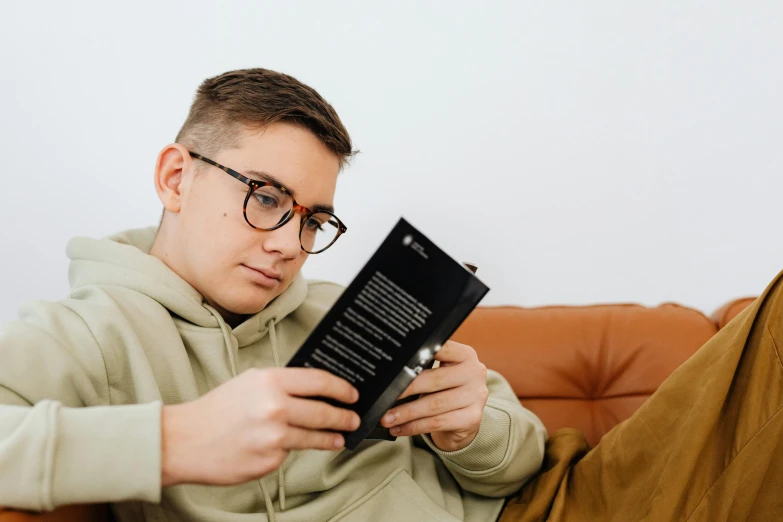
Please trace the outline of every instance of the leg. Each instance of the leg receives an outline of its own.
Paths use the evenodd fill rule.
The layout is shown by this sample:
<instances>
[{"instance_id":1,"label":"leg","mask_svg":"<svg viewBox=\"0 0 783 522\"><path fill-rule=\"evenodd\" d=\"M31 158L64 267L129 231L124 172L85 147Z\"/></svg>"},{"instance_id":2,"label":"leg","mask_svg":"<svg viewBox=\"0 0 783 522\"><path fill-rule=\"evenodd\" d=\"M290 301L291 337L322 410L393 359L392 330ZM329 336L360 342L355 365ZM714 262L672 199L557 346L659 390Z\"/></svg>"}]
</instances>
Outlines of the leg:
<instances>
[{"instance_id":1,"label":"leg","mask_svg":"<svg viewBox=\"0 0 783 522\"><path fill-rule=\"evenodd\" d=\"M779 275L762 296L670 376L636 414L607 434L591 452L570 432L559 434L549 443L544 472L527 486L507 506L499 521L664 521L677 520L715 522L745 520L783 520L783 364L780 357L783 346L783 274Z\"/></svg>"}]
</instances>

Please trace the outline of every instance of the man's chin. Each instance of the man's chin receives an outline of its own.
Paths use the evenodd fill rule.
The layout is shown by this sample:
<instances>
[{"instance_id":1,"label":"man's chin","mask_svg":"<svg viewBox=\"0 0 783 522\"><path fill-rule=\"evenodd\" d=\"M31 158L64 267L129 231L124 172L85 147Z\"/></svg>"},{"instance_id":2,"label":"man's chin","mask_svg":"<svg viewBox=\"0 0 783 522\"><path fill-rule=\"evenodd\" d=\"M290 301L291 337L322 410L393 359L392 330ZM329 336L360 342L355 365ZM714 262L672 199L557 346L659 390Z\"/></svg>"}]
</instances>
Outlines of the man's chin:
<instances>
[{"instance_id":1,"label":"man's chin","mask_svg":"<svg viewBox=\"0 0 783 522\"><path fill-rule=\"evenodd\" d=\"M223 307L227 312L233 315L244 316L251 316L260 312L271 302L272 298L263 301L245 302L240 303L232 302L228 303L227 306Z\"/></svg>"},{"instance_id":2,"label":"man's chin","mask_svg":"<svg viewBox=\"0 0 783 522\"><path fill-rule=\"evenodd\" d=\"M264 309L282 292L269 291L255 287L245 296L240 296L236 294L227 297L223 301L222 308L228 312L234 315L248 316L257 314Z\"/></svg>"}]
</instances>

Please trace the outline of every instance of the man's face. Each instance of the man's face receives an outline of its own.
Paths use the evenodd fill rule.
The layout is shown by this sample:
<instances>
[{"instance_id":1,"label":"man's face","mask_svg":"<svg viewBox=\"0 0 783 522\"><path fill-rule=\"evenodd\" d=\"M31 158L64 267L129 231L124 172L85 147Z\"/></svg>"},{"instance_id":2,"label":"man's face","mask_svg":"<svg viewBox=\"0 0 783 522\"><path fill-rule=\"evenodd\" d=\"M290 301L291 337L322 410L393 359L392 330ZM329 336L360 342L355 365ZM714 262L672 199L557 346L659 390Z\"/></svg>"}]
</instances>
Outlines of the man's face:
<instances>
[{"instance_id":1,"label":"man's face","mask_svg":"<svg viewBox=\"0 0 783 522\"><path fill-rule=\"evenodd\" d=\"M282 227L271 232L251 228L243 217L243 203L249 187L217 168L194 159L192 164L183 175L181 187L181 209L177 216L177 238L180 262L186 274L180 274L204 296L207 302L226 316L255 314L287 288L309 255L300 248L299 236L301 216L297 215ZM252 179L261 179L254 175L254 171L271 175L292 192L297 203L309 208L332 205L340 166L339 159L310 131L285 123L275 123L261 130L245 132L237 147L219 151L211 159ZM194 176L195 167L201 172Z\"/></svg>"}]
</instances>

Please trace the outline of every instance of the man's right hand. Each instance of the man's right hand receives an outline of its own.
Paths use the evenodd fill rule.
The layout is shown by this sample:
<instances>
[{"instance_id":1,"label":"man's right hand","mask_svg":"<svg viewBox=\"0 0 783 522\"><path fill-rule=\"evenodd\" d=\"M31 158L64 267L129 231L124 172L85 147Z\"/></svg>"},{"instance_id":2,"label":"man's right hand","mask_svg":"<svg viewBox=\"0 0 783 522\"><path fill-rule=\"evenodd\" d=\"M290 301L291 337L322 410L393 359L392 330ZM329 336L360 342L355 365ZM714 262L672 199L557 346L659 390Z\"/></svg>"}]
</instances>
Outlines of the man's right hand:
<instances>
[{"instance_id":1,"label":"man's right hand","mask_svg":"<svg viewBox=\"0 0 783 522\"><path fill-rule=\"evenodd\" d=\"M311 449L334 450L344 447L342 435L328 431L354 431L361 421L355 412L333 406L310 397L332 398L344 403L354 403L358 398L358 392L348 382L325 371L311 368L276 368L272 369L250 369L192 402L162 407L162 486L189 483L220 485L237 484L260 477L277 469L291 450Z\"/></svg>"}]
</instances>

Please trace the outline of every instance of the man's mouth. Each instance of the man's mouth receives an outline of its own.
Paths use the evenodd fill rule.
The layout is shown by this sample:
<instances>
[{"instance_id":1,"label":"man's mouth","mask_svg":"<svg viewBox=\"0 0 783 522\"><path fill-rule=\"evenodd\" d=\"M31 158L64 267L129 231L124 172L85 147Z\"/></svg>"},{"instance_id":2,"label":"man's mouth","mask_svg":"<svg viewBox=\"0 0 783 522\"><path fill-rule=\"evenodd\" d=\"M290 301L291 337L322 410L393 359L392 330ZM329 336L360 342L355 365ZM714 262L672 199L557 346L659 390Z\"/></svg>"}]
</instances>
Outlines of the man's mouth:
<instances>
[{"instance_id":1,"label":"man's mouth","mask_svg":"<svg viewBox=\"0 0 783 522\"><path fill-rule=\"evenodd\" d=\"M281 274L270 269L262 268L255 268L243 264L242 266L254 282L266 288L273 288L283 279Z\"/></svg>"}]
</instances>

